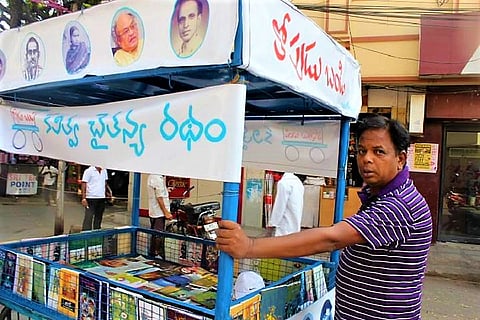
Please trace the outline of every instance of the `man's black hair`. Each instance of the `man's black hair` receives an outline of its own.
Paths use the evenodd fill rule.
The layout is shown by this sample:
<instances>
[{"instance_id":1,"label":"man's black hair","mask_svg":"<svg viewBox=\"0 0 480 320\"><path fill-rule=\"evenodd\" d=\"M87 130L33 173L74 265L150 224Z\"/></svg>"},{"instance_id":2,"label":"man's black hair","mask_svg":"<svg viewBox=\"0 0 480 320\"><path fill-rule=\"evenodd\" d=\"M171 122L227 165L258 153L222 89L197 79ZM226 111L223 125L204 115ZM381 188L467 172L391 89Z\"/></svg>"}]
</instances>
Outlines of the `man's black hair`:
<instances>
[{"instance_id":1,"label":"man's black hair","mask_svg":"<svg viewBox=\"0 0 480 320\"><path fill-rule=\"evenodd\" d=\"M386 129L389 133L396 150L399 153L403 151L407 151L410 144L410 136L407 130L399 121L392 119L379 115L371 115L373 116L368 116L361 120L357 122L356 137L357 141L359 139L363 132L369 129Z\"/></svg>"},{"instance_id":2,"label":"man's black hair","mask_svg":"<svg viewBox=\"0 0 480 320\"><path fill-rule=\"evenodd\" d=\"M184 3L190 1L195 1L197 5L197 13L198 15L202 14L203 9L203 5L201 0L177 0L175 7L175 8L176 15L177 19L180 11L180 6Z\"/></svg>"}]
</instances>

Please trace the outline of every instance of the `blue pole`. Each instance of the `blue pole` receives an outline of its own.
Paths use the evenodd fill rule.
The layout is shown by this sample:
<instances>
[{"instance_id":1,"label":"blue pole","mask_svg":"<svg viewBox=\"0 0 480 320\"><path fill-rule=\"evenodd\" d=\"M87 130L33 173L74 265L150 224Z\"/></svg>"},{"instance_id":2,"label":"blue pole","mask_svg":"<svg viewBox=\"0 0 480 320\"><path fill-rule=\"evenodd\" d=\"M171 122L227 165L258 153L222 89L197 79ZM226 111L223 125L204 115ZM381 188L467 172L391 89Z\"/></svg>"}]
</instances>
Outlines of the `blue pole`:
<instances>
[{"instance_id":1,"label":"blue pole","mask_svg":"<svg viewBox=\"0 0 480 320\"><path fill-rule=\"evenodd\" d=\"M335 200L334 221L335 224L343 219L344 207L345 196L346 180L346 168L347 164L349 143L350 133L350 122L348 118L342 117L341 124L339 147L338 169L337 176L336 196ZM338 264L340 255L340 250L332 251L330 260L336 264Z\"/></svg>"},{"instance_id":2,"label":"blue pole","mask_svg":"<svg viewBox=\"0 0 480 320\"><path fill-rule=\"evenodd\" d=\"M131 221L131 225L134 226L139 226L139 218L140 198L141 178L141 174L139 173L134 173L133 184L133 197L132 204Z\"/></svg>"},{"instance_id":3,"label":"blue pole","mask_svg":"<svg viewBox=\"0 0 480 320\"><path fill-rule=\"evenodd\" d=\"M231 319L230 314L230 308L233 285L233 258L224 252L220 252L218 268L218 278L219 278L217 290L217 296L215 312L215 319ZM224 189L222 205L222 219L227 220L237 221L239 194L239 183L232 183L224 182Z\"/></svg>"}]
</instances>

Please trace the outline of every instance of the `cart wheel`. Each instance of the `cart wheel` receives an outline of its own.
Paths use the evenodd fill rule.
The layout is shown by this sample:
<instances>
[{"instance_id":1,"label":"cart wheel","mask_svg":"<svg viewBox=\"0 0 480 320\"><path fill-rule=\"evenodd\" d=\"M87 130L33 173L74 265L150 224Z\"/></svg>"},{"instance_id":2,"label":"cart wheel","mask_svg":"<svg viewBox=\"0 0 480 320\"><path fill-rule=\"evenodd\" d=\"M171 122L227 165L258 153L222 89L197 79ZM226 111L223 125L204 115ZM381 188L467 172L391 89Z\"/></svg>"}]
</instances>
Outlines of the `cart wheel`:
<instances>
[{"instance_id":1,"label":"cart wheel","mask_svg":"<svg viewBox=\"0 0 480 320\"><path fill-rule=\"evenodd\" d=\"M15 149L22 149L25 147L26 143L26 136L23 130L17 130L14 134L12 140L12 144Z\"/></svg>"},{"instance_id":2,"label":"cart wheel","mask_svg":"<svg viewBox=\"0 0 480 320\"><path fill-rule=\"evenodd\" d=\"M33 131L32 134L32 138L33 144L36 150L40 152L43 151L43 144L41 139L37 132Z\"/></svg>"},{"instance_id":3,"label":"cart wheel","mask_svg":"<svg viewBox=\"0 0 480 320\"><path fill-rule=\"evenodd\" d=\"M172 221L166 226L166 230L167 232L179 234L186 235L184 226L182 225L177 221Z\"/></svg>"},{"instance_id":4,"label":"cart wheel","mask_svg":"<svg viewBox=\"0 0 480 320\"><path fill-rule=\"evenodd\" d=\"M299 152L296 146L289 145L285 147L285 156L289 161L293 162L298 160L299 158Z\"/></svg>"},{"instance_id":5,"label":"cart wheel","mask_svg":"<svg viewBox=\"0 0 480 320\"><path fill-rule=\"evenodd\" d=\"M325 159L325 155L322 149L320 148L314 147L316 148L311 148L309 154L311 160L315 163L322 163Z\"/></svg>"}]
</instances>

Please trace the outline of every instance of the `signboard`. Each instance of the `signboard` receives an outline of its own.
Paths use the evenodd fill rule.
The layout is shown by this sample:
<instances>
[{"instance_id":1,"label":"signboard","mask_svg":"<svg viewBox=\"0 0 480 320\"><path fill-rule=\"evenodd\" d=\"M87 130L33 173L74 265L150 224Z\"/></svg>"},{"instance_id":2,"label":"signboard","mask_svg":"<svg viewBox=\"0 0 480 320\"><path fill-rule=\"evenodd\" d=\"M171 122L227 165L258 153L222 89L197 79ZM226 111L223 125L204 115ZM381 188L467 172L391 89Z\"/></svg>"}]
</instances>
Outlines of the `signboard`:
<instances>
[{"instance_id":1,"label":"signboard","mask_svg":"<svg viewBox=\"0 0 480 320\"><path fill-rule=\"evenodd\" d=\"M241 173L242 141L244 125L246 86L238 84L228 84L184 92L85 107L41 107L27 106L23 108L0 105L0 149L11 153L35 155L90 165L97 165L109 169L145 173L156 173L171 176L230 182L240 182Z\"/></svg>"},{"instance_id":2,"label":"signboard","mask_svg":"<svg viewBox=\"0 0 480 320\"><path fill-rule=\"evenodd\" d=\"M166 182L167 188L172 189L169 193L169 197L170 199L179 198L183 198L190 197L189 192L185 193L190 187L190 179L188 178L184 178L167 176L166 178Z\"/></svg>"},{"instance_id":3,"label":"signboard","mask_svg":"<svg viewBox=\"0 0 480 320\"><path fill-rule=\"evenodd\" d=\"M307 121L303 123L291 121L276 121L272 120L258 121L245 121L245 127L243 143L243 166L248 167L255 167L270 170L314 175L319 176L336 177L337 171L339 145L340 127L340 121Z\"/></svg>"},{"instance_id":4,"label":"signboard","mask_svg":"<svg viewBox=\"0 0 480 320\"><path fill-rule=\"evenodd\" d=\"M37 189L38 185L37 176L33 174L25 173L7 173L7 182L6 195L33 195L37 193Z\"/></svg>"}]
</instances>

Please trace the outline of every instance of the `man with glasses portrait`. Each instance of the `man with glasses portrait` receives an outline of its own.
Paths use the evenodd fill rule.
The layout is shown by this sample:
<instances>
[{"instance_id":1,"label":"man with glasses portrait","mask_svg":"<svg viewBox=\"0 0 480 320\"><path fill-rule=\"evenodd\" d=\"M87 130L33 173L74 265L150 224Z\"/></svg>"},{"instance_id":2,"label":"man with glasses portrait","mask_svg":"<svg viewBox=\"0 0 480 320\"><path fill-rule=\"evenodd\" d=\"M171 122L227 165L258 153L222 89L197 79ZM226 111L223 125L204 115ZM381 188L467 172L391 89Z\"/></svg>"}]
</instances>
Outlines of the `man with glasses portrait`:
<instances>
[{"instance_id":1,"label":"man with glasses portrait","mask_svg":"<svg viewBox=\"0 0 480 320\"><path fill-rule=\"evenodd\" d=\"M28 40L25 47L26 52L25 53L25 66L23 71L24 79L28 81L35 80L41 74L42 68L39 61L40 59L40 54L39 43L36 38L32 36Z\"/></svg>"},{"instance_id":2,"label":"man with glasses portrait","mask_svg":"<svg viewBox=\"0 0 480 320\"><path fill-rule=\"evenodd\" d=\"M114 59L118 66L126 66L136 61L140 56L143 46L143 38L140 34L137 18L131 11L127 11L119 13L112 31L112 36L116 45L114 49Z\"/></svg>"}]
</instances>

